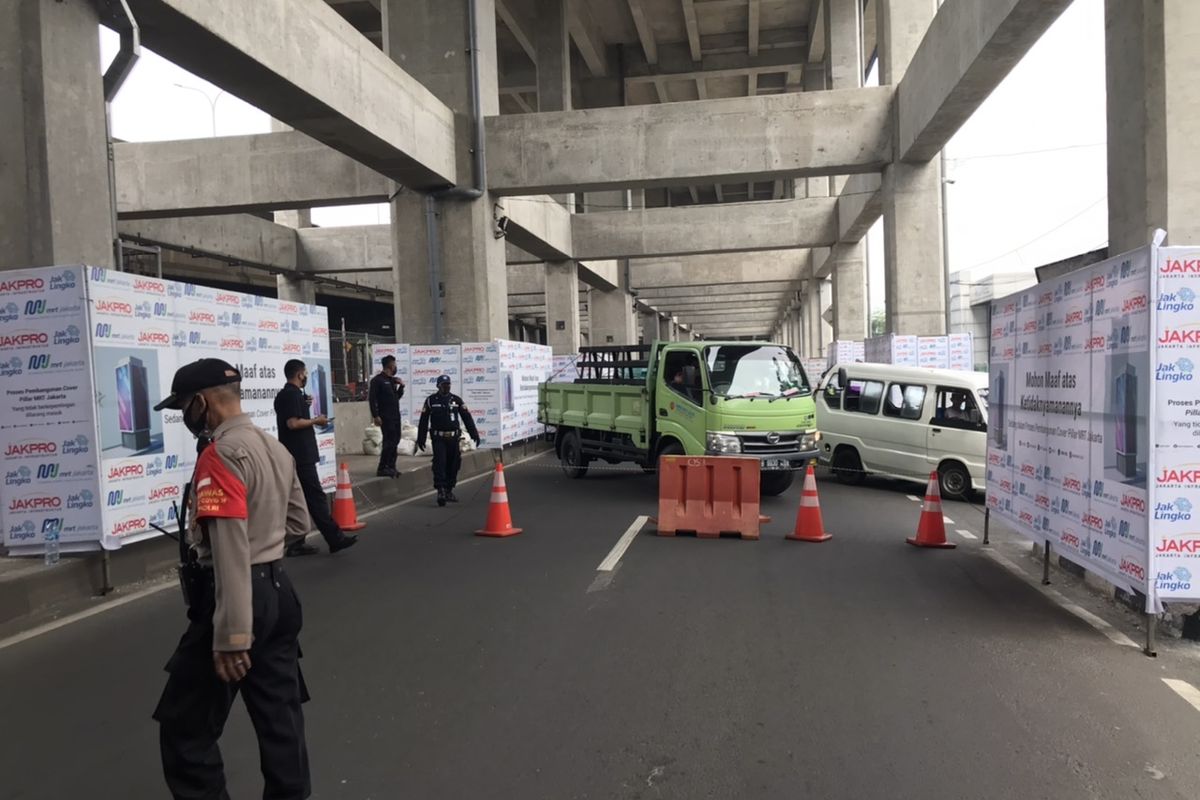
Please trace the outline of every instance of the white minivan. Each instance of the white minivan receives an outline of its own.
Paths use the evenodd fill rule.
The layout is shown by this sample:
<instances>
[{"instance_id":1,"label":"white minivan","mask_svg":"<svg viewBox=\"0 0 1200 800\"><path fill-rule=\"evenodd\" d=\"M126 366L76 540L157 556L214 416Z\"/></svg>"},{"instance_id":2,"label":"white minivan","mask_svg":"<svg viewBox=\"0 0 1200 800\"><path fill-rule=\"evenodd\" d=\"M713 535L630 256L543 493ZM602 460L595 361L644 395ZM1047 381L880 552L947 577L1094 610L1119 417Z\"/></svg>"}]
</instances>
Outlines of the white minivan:
<instances>
[{"instance_id":1,"label":"white minivan","mask_svg":"<svg viewBox=\"0 0 1200 800\"><path fill-rule=\"evenodd\" d=\"M866 474L873 473L927 483L931 472L937 471L943 497L964 497L971 489L984 490L986 473L988 373L895 366L887 364L857 363L839 365L826 373L817 387L816 420L821 436L821 462L830 466L841 482L860 483Z\"/></svg>"}]
</instances>

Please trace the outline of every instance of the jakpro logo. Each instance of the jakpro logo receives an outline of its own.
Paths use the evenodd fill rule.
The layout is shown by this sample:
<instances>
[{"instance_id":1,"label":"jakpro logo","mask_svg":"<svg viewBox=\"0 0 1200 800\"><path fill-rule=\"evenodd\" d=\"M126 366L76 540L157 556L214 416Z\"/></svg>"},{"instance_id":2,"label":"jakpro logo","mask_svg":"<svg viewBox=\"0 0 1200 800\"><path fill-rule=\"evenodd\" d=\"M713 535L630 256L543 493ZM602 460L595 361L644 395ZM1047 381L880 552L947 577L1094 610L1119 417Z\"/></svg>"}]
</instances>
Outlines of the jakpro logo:
<instances>
[{"instance_id":1,"label":"jakpro logo","mask_svg":"<svg viewBox=\"0 0 1200 800\"><path fill-rule=\"evenodd\" d=\"M1176 467L1163 468L1156 480L1160 487L1171 486L1189 487L1200 485L1200 465L1187 464Z\"/></svg>"},{"instance_id":2,"label":"jakpro logo","mask_svg":"<svg viewBox=\"0 0 1200 800\"><path fill-rule=\"evenodd\" d=\"M260 320L258 328L263 331L279 331L280 328L278 320L268 319Z\"/></svg>"},{"instance_id":3,"label":"jakpro logo","mask_svg":"<svg viewBox=\"0 0 1200 800\"><path fill-rule=\"evenodd\" d=\"M278 307L279 313L286 315L298 315L300 312L300 307L294 303L286 302L281 302Z\"/></svg>"},{"instance_id":4,"label":"jakpro logo","mask_svg":"<svg viewBox=\"0 0 1200 800\"><path fill-rule=\"evenodd\" d=\"M1200 259L1167 259L1165 263L1160 267L1160 274L1167 275L1200 274Z\"/></svg>"},{"instance_id":5,"label":"jakpro logo","mask_svg":"<svg viewBox=\"0 0 1200 800\"><path fill-rule=\"evenodd\" d=\"M1161 312L1178 313L1194 311L1196 294L1192 289L1185 287L1176 292L1165 292L1161 294L1157 302L1157 310Z\"/></svg>"},{"instance_id":6,"label":"jakpro logo","mask_svg":"<svg viewBox=\"0 0 1200 800\"><path fill-rule=\"evenodd\" d=\"M1191 583L1192 575L1188 569L1181 566L1170 572L1158 572L1156 578L1156 588L1160 591L1187 591L1191 589Z\"/></svg>"},{"instance_id":7,"label":"jakpro logo","mask_svg":"<svg viewBox=\"0 0 1200 800\"><path fill-rule=\"evenodd\" d=\"M1156 548L1156 552L1163 555L1174 555L1192 557L1200 557L1200 535L1192 534L1188 536L1162 539Z\"/></svg>"},{"instance_id":8,"label":"jakpro logo","mask_svg":"<svg viewBox=\"0 0 1200 800\"><path fill-rule=\"evenodd\" d=\"M1034 465L1030 463L1023 463L1021 467L1021 474L1023 477L1036 478L1036 469Z\"/></svg>"},{"instance_id":9,"label":"jakpro logo","mask_svg":"<svg viewBox=\"0 0 1200 800\"><path fill-rule=\"evenodd\" d=\"M76 344L81 342L81 331L76 325L70 325L64 330L54 332L53 345L67 345Z\"/></svg>"},{"instance_id":10,"label":"jakpro logo","mask_svg":"<svg viewBox=\"0 0 1200 800\"><path fill-rule=\"evenodd\" d=\"M1028 320L1023 327L1022 332L1026 334L1035 333L1039 330L1039 325L1037 320ZM928 352L930 348L927 348L922 345L922 352Z\"/></svg>"},{"instance_id":11,"label":"jakpro logo","mask_svg":"<svg viewBox=\"0 0 1200 800\"><path fill-rule=\"evenodd\" d=\"M7 486L19 486L31 483L33 474L29 467L23 466L15 470L9 471L6 475L4 484Z\"/></svg>"},{"instance_id":12,"label":"jakpro logo","mask_svg":"<svg viewBox=\"0 0 1200 800\"><path fill-rule=\"evenodd\" d=\"M1060 536L1060 542L1065 545L1078 549L1081 543L1079 537L1073 533L1063 531Z\"/></svg>"},{"instance_id":13,"label":"jakpro logo","mask_svg":"<svg viewBox=\"0 0 1200 800\"><path fill-rule=\"evenodd\" d=\"M1037 302L1038 306L1043 306L1048 305L1054 302L1054 297L1052 292L1043 292L1038 298Z\"/></svg>"},{"instance_id":14,"label":"jakpro logo","mask_svg":"<svg viewBox=\"0 0 1200 800\"><path fill-rule=\"evenodd\" d=\"M1156 380L1160 382L1176 383L1183 382L1191 382L1194 378L1194 364L1191 359L1184 357L1173 363L1161 363L1157 365L1156 374Z\"/></svg>"},{"instance_id":15,"label":"jakpro logo","mask_svg":"<svg viewBox=\"0 0 1200 800\"><path fill-rule=\"evenodd\" d=\"M1088 529L1100 532L1104 531L1104 522L1102 518L1097 515L1091 513L1087 513L1082 516L1081 522Z\"/></svg>"},{"instance_id":16,"label":"jakpro logo","mask_svg":"<svg viewBox=\"0 0 1200 800\"><path fill-rule=\"evenodd\" d=\"M21 541L35 538L37 534L37 529L33 522L29 520L14 526L9 529L8 538L13 541Z\"/></svg>"},{"instance_id":17,"label":"jakpro logo","mask_svg":"<svg viewBox=\"0 0 1200 800\"><path fill-rule=\"evenodd\" d=\"M1104 289L1106 285L1106 278L1102 275L1096 275L1090 279L1087 285L1087 291L1094 291L1098 289Z\"/></svg>"},{"instance_id":18,"label":"jakpro logo","mask_svg":"<svg viewBox=\"0 0 1200 800\"><path fill-rule=\"evenodd\" d=\"M1129 576L1139 581L1145 581L1146 575L1144 567L1126 558L1122 558L1120 564L1119 569L1121 573Z\"/></svg>"},{"instance_id":19,"label":"jakpro logo","mask_svg":"<svg viewBox=\"0 0 1200 800\"><path fill-rule=\"evenodd\" d=\"M1172 502L1157 502L1154 511L1154 521L1178 522L1191 521L1193 505L1189 500L1181 497Z\"/></svg>"},{"instance_id":20,"label":"jakpro logo","mask_svg":"<svg viewBox=\"0 0 1200 800\"><path fill-rule=\"evenodd\" d=\"M314 327L312 330L312 334L315 336L327 336L329 332L328 327Z\"/></svg>"},{"instance_id":21,"label":"jakpro logo","mask_svg":"<svg viewBox=\"0 0 1200 800\"><path fill-rule=\"evenodd\" d=\"M0 295L15 294L19 294L40 291L45 288L45 281L41 278L24 278L22 279L0 281Z\"/></svg>"},{"instance_id":22,"label":"jakpro logo","mask_svg":"<svg viewBox=\"0 0 1200 800\"><path fill-rule=\"evenodd\" d=\"M240 307L241 301L239 295L232 293L220 293L215 298L215 302L220 305L232 306L236 306Z\"/></svg>"},{"instance_id":23,"label":"jakpro logo","mask_svg":"<svg viewBox=\"0 0 1200 800\"><path fill-rule=\"evenodd\" d=\"M1148 306L1148 299L1146 294L1138 293L1129 296L1124 301L1122 307L1122 313L1134 313L1147 310Z\"/></svg>"},{"instance_id":24,"label":"jakpro logo","mask_svg":"<svg viewBox=\"0 0 1200 800\"><path fill-rule=\"evenodd\" d=\"M1122 496L1120 503L1120 508L1138 513L1145 513L1147 509L1147 505L1145 499L1129 493Z\"/></svg>"},{"instance_id":25,"label":"jakpro logo","mask_svg":"<svg viewBox=\"0 0 1200 800\"><path fill-rule=\"evenodd\" d=\"M1034 518L1033 514L1027 511L1022 511L1019 515L1019 521L1028 527L1034 527Z\"/></svg>"},{"instance_id":26,"label":"jakpro logo","mask_svg":"<svg viewBox=\"0 0 1200 800\"><path fill-rule=\"evenodd\" d=\"M1082 483L1078 477L1072 476L1068 476L1063 478L1062 485L1063 490L1076 494L1082 494L1083 488Z\"/></svg>"},{"instance_id":27,"label":"jakpro logo","mask_svg":"<svg viewBox=\"0 0 1200 800\"><path fill-rule=\"evenodd\" d=\"M133 285L133 290L143 293L152 294L162 296L166 295L166 285L157 281L145 279L135 279Z\"/></svg>"},{"instance_id":28,"label":"jakpro logo","mask_svg":"<svg viewBox=\"0 0 1200 800\"><path fill-rule=\"evenodd\" d=\"M6 447L5 458L13 458L52 456L56 455L59 447L52 441L34 440L17 443L11 443Z\"/></svg>"},{"instance_id":29,"label":"jakpro logo","mask_svg":"<svg viewBox=\"0 0 1200 800\"><path fill-rule=\"evenodd\" d=\"M1068 312L1064 319L1065 326L1072 326L1081 324L1084 320L1084 313L1082 309L1077 309Z\"/></svg>"},{"instance_id":30,"label":"jakpro logo","mask_svg":"<svg viewBox=\"0 0 1200 800\"><path fill-rule=\"evenodd\" d=\"M1089 352L1100 351L1105 349L1107 344L1107 337L1103 335L1091 336L1087 341L1087 344L1085 350Z\"/></svg>"},{"instance_id":31,"label":"jakpro logo","mask_svg":"<svg viewBox=\"0 0 1200 800\"><path fill-rule=\"evenodd\" d=\"M141 531L147 527L147 520L143 517L130 517L119 522L115 523L112 529L111 534L115 536L120 536Z\"/></svg>"},{"instance_id":32,"label":"jakpro logo","mask_svg":"<svg viewBox=\"0 0 1200 800\"><path fill-rule=\"evenodd\" d=\"M231 338L225 338L220 341L220 348L223 350L233 350L240 351L245 349L245 343L243 339L230 337Z\"/></svg>"},{"instance_id":33,"label":"jakpro logo","mask_svg":"<svg viewBox=\"0 0 1200 800\"><path fill-rule=\"evenodd\" d=\"M1044 510L1050 510L1050 496L1043 494L1037 494L1035 497L1035 504L1040 508Z\"/></svg>"},{"instance_id":34,"label":"jakpro logo","mask_svg":"<svg viewBox=\"0 0 1200 800\"><path fill-rule=\"evenodd\" d=\"M1190 328L1165 328L1158 338L1158 344L1165 346L1174 346L1195 345L1200 344L1200 327L1194 326Z\"/></svg>"},{"instance_id":35,"label":"jakpro logo","mask_svg":"<svg viewBox=\"0 0 1200 800\"><path fill-rule=\"evenodd\" d=\"M93 507L95 504L94 494L88 490L79 491L81 492L69 494L67 500L67 509L83 509Z\"/></svg>"},{"instance_id":36,"label":"jakpro logo","mask_svg":"<svg viewBox=\"0 0 1200 800\"><path fill-rule=\"evenodd\" d=\"M44 332L38 332L28 331L12 334L0 335L0 348L42 346L47 345L50 340L48 335Z\"/></svg>"},{"instance_id":37,"label":"jakpro logo","mask_svg":"<svg viewBox=\"0 0 1200 800\"><path fill-rule=\"evenodd\" d=\"M56 510L62 507L62 499L57 496L35 495L21 498L13 498L8 507L9 513L17 513L35 511Z\"/></svg>"},{"instance_id":38,"label":"jakpro logo","mask_svg":"<svg viewBox=\"0 0 1200 800\"><path fill-rule=\"evenodd\" d=\"M95 308L97 312L111 315L131 317L134 313L134 309L131 303L125 301L115 300L102 300L96 300Z\"/></svg>"},{"instance_id":39,"label":"jakpro logo","mask_svg":"<svg viewBox=\"0 0 1200 800\"><path fill-rule=\"evenodd\" d=\"M126 464L110 467L107 478L111 481L145 477L145 469L143 465L139 463L128 463Z\"/></svg>"},{"instance_id":40,"label":"jakpro logo","mask_svg":"<svg viewBox=\"0 0 1200 800\"><path fill-rule=\"evenodd\" d=\"M199 310L194 310L189 313L189 322L197 324L212 325L216 325L216 316L212 312Z\"/></svg>"},{"instance_id":41,"label":"jakpro logo","mask_svg":"<svg viewBox=\"0 0 1200 800\"><path fill-rule=\"evenodd\" d=\"M286 354L302 354L302 346L298 343L291 342L283 344L282 352Z\"/></svg>"},{"instance_id":42,"label":"jakpro logo","mask_svg":"<svg viewBox=\"0 0 1200 800\"><path fill-rule=\"evenodd\" d=\"M169 346L171 343L171 336L166 331L144 330L139 332L137 340L139 344L155 346Z\"/></svg>"},{"instance_id":43,"label":"jakpro logo","mask_svg":"<svg viewBox=\"0 0 1200 800\"><path fill-rule=\"evenodd\" d=\"M181 488L176 484L164 484L154 489L148 494L148 502L155 502L173 499L178 499L181 495Z\"/></svg>"}]
</instances>

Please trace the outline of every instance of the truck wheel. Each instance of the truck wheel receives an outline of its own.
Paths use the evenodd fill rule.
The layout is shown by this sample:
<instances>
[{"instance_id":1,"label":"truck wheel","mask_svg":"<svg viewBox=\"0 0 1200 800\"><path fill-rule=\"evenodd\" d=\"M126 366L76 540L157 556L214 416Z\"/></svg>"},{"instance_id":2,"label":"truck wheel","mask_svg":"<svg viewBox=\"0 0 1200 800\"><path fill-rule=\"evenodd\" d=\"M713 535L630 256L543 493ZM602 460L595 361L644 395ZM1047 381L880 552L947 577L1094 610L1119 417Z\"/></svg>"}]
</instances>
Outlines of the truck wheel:
<instances>
[{"instance_id":1,"label":"truck wheel","mask_svg":"<svg viewBox=\"0 0 1200 800\"><path fill-rule=\"evenodd\" d=\"M857 451L853 447L843 446L835 451L832 461L832 469L839 482L848 485L859 485L864 481L865 477L862 463Z\"/></svg>"},{"instance_id":2,"label":"truck wheel","mask_svg":"<svg viewBox=\"0 0 1200 800\"><path fill-rule=\"evenodd\" d=\"M657 471L658 459L664 456L668 456L683 455L685 452L682 444L677 441L672 439L663 443L659 449L653 465L646 470L652 473Z\"/></svg>"},{"instance_id":3,"label":"truck wheel","mask_svg":"<svg viewBox=\"0 0 1200 800\"><path fill-rule=\"evenodd\" d=\"M581 478L587 474L587 462L582 453L582 447L578 433L573 431L565 434L560 444L560 463L563 473L568 477L576 479Z\"/></svg>"},{"instance_id":4,"label":"truck wheel","mask_svg":"<svg viewBox=\"0 0 1200 800\"><path fill-rule=\"evenodd\" d=\"M940 495L945 498L965 499L972 486L970 474L963 465L957 462L944 462L938 469Z\"/></svg>"},{"instance_id":5,"label":"truck wheel","mask_svg":"<svg viewBox=\"0 0 1200 800\"><path fill-rule=\"evenodd\" d=\"M763 496L777 496L784 493L792 484L794 479L794 473L791 471L763 471L760 477L760 494Z\"/></svg>"}]
</instances>

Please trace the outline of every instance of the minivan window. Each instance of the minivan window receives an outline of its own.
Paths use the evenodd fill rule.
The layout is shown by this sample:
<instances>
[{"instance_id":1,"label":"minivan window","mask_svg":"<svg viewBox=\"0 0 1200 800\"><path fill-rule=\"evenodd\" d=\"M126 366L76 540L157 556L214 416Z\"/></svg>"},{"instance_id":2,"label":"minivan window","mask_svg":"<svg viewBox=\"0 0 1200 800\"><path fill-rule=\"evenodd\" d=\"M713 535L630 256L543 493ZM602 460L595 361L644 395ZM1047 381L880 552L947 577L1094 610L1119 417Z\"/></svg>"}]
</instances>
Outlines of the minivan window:
<instances>
[{"instance_id":1,"label":"minivan window","mask_svg":"<svg viewBox=\"0 0 1200 800\"><path fill-rule=\"evenodd\" d=\"M966 388L938 387L934 423L947 427L968 430L979 430L984 428L983 418L972 392Z\"/></svg>"},{"instance_id":2,"label":"minivan window","mask_svg":"<svg viewBox=\"0 0 1200 800\"><path fill-rule=\"evenodd\" d=\"M883 415L909 420L920 421L927 391L924 385L893 383L889 386L883 409Z\"/></svg>"},{"instance_id":3,"label":"minivan window","mask_svg":"<svg viewBox=\"0 0 1200 800\"><path fill-rule=\"evenodd\" d=\"M879 412L884 389L884 383L878 381L862 380L848 380L848 383L843 398L843 411L874 415Z\"/></svg>"}]
</instances>

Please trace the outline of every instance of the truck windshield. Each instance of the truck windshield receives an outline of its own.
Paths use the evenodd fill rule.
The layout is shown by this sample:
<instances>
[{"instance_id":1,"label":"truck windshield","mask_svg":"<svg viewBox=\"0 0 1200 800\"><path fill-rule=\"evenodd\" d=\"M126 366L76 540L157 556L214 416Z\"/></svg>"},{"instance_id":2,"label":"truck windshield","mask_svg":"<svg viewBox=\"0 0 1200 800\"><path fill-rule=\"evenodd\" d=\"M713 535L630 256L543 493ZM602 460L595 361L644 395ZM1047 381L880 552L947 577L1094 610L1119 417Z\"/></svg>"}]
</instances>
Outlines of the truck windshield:
<instances>
[{"instance_id":1,"label":"truck windshield","mask_svg":"<svg viewBox=\"0 0 1200 800\"><path fill-rule=\"evenodd\" d=\"M783 398L810 394L811 390L805 373L799 361L790 350L776 345L745 344L711 346L704 350L712 390L715 394L729 398L741 397Z\"/></svg>"}]
</instances>

